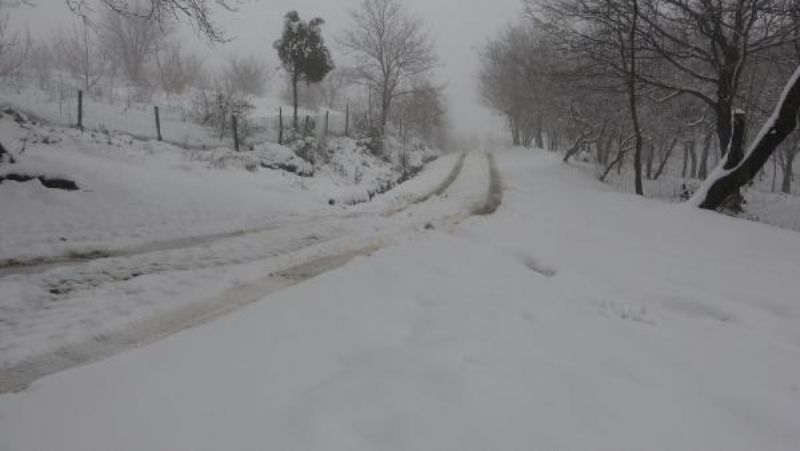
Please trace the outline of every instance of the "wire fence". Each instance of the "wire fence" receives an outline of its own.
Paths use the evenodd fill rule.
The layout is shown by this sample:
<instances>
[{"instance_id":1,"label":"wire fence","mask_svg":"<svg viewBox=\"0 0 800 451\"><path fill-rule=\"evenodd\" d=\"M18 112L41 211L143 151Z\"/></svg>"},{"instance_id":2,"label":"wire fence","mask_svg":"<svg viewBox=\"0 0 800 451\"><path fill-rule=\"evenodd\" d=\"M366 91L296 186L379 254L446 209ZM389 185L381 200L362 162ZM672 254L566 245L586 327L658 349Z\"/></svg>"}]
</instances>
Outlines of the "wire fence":
<instances>
[{"instance_id":1,"label":"wire fence","mask_svg":"<svg viewBox=\"0 0 800 451\"><path fill-rule=\"evenodd\" d=\"M162 141L189 149L205 149L228 147L244 150L268 142L284 144L299 134L323 139L330 136L348 136L352 128L349 107L345 113L331 110L312 111L301 110L298 115L298 127L295 133L292 108L275 107L274 113L262 110L254 114L241 117L226 116L224 123L204 124L198 123L186 99L166 97L150 103L136 102L128 98L98 101L78 90L60 90L48 93L29 91L3 94L11 103L24 106L28 112L48 123L102 133L120 133L144 140ZM237 124L234 132L234 120Z\"/></svg>"}]
</instances>

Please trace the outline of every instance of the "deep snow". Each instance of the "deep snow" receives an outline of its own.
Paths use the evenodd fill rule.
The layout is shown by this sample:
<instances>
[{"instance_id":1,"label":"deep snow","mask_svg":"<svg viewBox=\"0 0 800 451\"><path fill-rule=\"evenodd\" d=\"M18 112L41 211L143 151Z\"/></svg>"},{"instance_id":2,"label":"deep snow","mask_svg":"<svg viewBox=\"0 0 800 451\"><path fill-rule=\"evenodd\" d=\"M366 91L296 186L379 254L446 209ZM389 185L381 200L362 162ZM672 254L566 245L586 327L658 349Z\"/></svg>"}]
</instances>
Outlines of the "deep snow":
<instances>
[{"instance_id":1,"label":"deep snow","mask_svg":"<svg viewBox=\"0 0 800 451\"><path fill-rule=\"evenodd\" d=\"M800 442L800 303L800 243L795 232L612 192L579 169L561 165L553 155L516 151L496 155L505 188L503 204L496 213L425 234L413 234L372 255L264 299L216 321L97 363L54 375L19 393L0 396L0 447L4 450L167 449L171 450L266 449L398 449L791 450ZM467 164L454 193L481 180L479 166ZM425 202L419 207L440 210L443 206Z\"/></svg>"}]
</instances>

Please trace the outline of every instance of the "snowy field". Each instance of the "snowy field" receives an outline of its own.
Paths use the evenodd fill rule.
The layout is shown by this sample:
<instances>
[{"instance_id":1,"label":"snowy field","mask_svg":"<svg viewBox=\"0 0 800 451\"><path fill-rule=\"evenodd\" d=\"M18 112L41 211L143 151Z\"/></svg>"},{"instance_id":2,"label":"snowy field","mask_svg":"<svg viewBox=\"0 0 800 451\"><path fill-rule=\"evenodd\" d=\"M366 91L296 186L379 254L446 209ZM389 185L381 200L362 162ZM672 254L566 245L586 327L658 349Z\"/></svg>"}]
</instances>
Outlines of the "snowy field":
<instances>
[{"instance_id":1,"label":"snowy field","mask_svg":"<svg viewBox=\"0 0 800 451\"><path fill-rule=\"evenodd\" d=\"M380 249L311 280L273 294L224 317L141 348L40 380L24 391L0 396L0 449L12 451L37 449L302 450L536 449L651 450L793 450L800 441L800 280L800 243L796 232L614 192L581 169L562 165L552 154L512 151L496 155L505 190L501 207L493 216L470 216L487 193L489 172L482 155L467 156L462 171L444 195L384 213L409 226L407 234L387 230L372 204L358 209L364 222L396 239L381 242ZM430 189L449 171L443 164L408 193ZM429 216L440 219L431 227L420 226Z\"/></svg>"}]
</instances>

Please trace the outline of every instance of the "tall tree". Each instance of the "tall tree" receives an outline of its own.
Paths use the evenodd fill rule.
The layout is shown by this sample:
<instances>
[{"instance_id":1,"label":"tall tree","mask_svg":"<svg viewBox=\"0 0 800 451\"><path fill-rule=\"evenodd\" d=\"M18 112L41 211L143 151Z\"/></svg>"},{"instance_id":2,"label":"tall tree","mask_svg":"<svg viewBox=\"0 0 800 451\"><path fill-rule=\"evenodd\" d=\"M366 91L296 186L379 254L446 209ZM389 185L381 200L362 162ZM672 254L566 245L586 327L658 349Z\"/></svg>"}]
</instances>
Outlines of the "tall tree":
<instances>
[{"instance_id":1,"label":"tall tree","mask_svg":"<svg viewBox=\"0 0 800 451\"><path fill-rule=\"evenodd\" d=\"M299 129L298 112L298 83L304 81L308 84L321 82L334 67L329 51L324 42L321 32L321 28L324 23L323 19L317 17L309 22L304 22L296 11L291 11L285 15L282 37L273 43L284 68L290 76L293 89L293 102L294 110L293 123L295 131Z\"/></svg>"},{"instance_id":2,"label":"tall tree","mask_svg":"<svg viewBox=\"0 0 800 451\"><path fill-rule=\"evenodd\" d=\"M800 110L800 66L798 66L786 85L780 98L771 116L767 120L743 156L736 157L731 150L737 147L736 141L742 139L744 125L743 114L735 113L731 128L732 132L728 151L715 170L704 182L690 201L694 205L711 210L719 208L725 200L754 178L778 147L795 128Z\"/></svg>"},{"instance_id":3,"label":"tall tree","mask_svg":"<svg viewBox=\"0 0 800 451\"><path fill-rule=\"evenodd\" d=\"M447 128L445 100L441 88L433 85L425 80L413 88L412 92L398 101L392 113L392 122L401 128L405 136L414 136L440 148L444 148L447 137Z\"/></svg>"},{"instance_id":4,"label":"tall tree","mask_svg":"<svg viewBox=\"0 0 800 451\"><path fill-rule=\"evenodd\" d=\"M436 67L437 61L433 48L433 41L425 29L422 18L407 11L398 0L363 0L359 8L350 11L351 23L348 29L340 36L340 44L346 49L354 53L358 60L359 77L377 96L380 103L379 130L384 135L393 101L400 96L411 92L414 82L428 73Z\"/></svg>"},{"instance_id":5,"label":"tall tree","mask_svg":"<svg viewBox=\"0 0 800 451\"><path fill-rule=\"evenodd\" d=\"M554 109L549 101L556 86L552 81L556 78L554 67L558 66L544 34L538 33L536 28L526 25L511 25L497 37L486 44L481 53L481 65L478 78L480 96L485 105L505 116L512 138L513 144L528 147L534 144L540 148L544 146L542 132L545 111Z\"/></svg>"},{"instance_id":6,"label":"tall tree","mask_svg":"<svg viewBox=\"0 0 800 451\"><path fill-rule=\"evenodd\" d=\"M10 30L10 15L5 11L6 5L0 1L0 77L5 77L14 74L20 70L27 55L27 47L22 44L17 35Z\"/></svg>"},{"instance_id":7,"label":"tall tree","mask_svg":"<svg viewBox=\"0 0 800 451\"><path fill-rule=\"evenodd\" d=\"M173 43L156 52L155 58L159 81L162 89L168 94L178 94L182 93L190 86L195 83L203 77L203 69L201 60L197 56L190 54L184 54L179 43Z\"/></svg>"},{"instance_id":8,"label":"tall tree","mask_svg":"<svg viewBox=\"0 0 800 451\"><path fill-rule=\"evenodd\" d=\"M793 11L797 11L797 4L792 0L746 0L724 1L702 0L639 0L641 7L641 52L646 59L656 59L661 63L650 66L651 71L640 71L637 77L641 82L663 90L669 95L690 95L704 102L715 115L718 140L723 150L727 147L732 135L731 119L740 92L743 69L748 60L792 40L800 24L792 20Z\"/></svg>"},{"instance_id":9,"label":"tall tree","mask_svg":"<svg viewBox=\"0 0 800 451\"><path fill-rule=\"evenodd\" d=\"M198 32L212 42L222 42L226 40L224 33L220 27L214 23L209 0L148 0L148 7L144 10L139 10L132 8L128 0L96 0L107 6L110 10L124 17L142 19L158 23L167 23L178 17L186 17ZM68 7L82 17L95 0L64 0ZM229 10L235 10L230 5L228 0L214 0L213 3Z\"/></svg>"},{"instance_id":10,"label":"tall tree","mask_svg":"<svg viewBox=\"0 0 800 451\"><path fill-rule=\"evenodd\" d=\"M228 63L224 71L224 76L235 89L245 94L255 96L263 96L268 82L270 74L267 69L266 65L253 56L243 57L234 55L229 58Z\"/></svg>"},{"instance_id":11,"label":"tall tree","mask_svg":"<svg viewBox=\"0 0 800 451\"><path fill-rule=\"evenodd\" d=\"M631 127L633 131L635 190L637 194L643 194L642 177L642 154L643 140L639 110L639 90L642 55L640 55L641 39L640 25L642 17L639 0L544 0L533 5L533 0L527 0L530 13L534 20L562 39L562 49L578 57L581 61L577 70L581 77L593 80L596 90L607 90L625 94Z\"/></svg>"},{"instance_id":12,"label":"tall tree","mask_svg":"<svg viewBox=\"0 0 800 451\"><path fill-rule=\"evenodd\" d=\"M115 62L115 68L120 69L128 81L136 85L143 85L145 81L145 69L147 64L162 44L170 31L170 24L157 22L144 18L148 8L142 0L131 2L130 10L137 15L124 16L107 7L102 15L99 28L102 44L107 53Z\"/></svg>"},{"instance_id":13,"label":"tall tree","mask_svg":"<svg viewBox=\"0 0 800 451\"><path fill-rule=\"evenodd\" d=\"M62 30L54 36L52 46L57 65L66 70L74 77L81 80L82 89L87 93L98 84L105 74L109 64L109 57L102 49L94 29L88 25L88 20L87 16L82 16L78 23L74 24L70 29Z\"/></svg>"}]
</instances>

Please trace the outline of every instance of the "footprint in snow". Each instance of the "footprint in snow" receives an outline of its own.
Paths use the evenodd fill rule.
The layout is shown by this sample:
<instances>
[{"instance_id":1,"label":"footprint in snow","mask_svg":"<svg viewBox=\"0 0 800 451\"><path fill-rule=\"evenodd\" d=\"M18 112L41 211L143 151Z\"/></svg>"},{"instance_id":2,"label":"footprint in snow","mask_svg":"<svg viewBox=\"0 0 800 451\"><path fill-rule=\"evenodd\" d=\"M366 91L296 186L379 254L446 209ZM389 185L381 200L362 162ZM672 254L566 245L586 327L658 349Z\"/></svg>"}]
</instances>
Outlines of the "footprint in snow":
<instances>
[{"instance_id":1,"label":"footprint in snow","mask_svg":"<svg viewBox=\"0 0 800 451\"><path fill-rule=\"evenodd\" d=\"M529 269L543 276L548 277L552 277L556 275L558 271L557 269L551 266L541 263L539 260L532 256L527 254L522 253L517 256L519 261Z\"/></svg>"}]
</instances>

